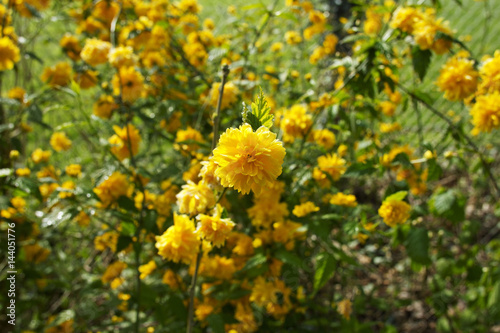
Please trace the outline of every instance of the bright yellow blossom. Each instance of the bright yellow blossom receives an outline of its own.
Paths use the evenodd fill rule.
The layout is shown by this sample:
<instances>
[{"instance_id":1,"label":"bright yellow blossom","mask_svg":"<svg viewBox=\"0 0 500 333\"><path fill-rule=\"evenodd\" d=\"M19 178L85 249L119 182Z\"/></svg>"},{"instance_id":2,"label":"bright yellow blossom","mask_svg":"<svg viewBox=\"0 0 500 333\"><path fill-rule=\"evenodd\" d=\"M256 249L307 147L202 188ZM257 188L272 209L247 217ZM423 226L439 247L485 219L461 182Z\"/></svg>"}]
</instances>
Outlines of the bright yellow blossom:
<instances>
[{"instance_id":1,"label":"bright yellow blossom","mask_svg":"<svg viewBox=\"0 0 500 333\"><path fill-rule=\"evenodd\" d=\"M160 236L156 236L156 247L160 256L167 260L177 262L181 261L187 264L191 262L199 251L200 241L195 232L195 227L193 221L187 216L174 214L174 225L170 227Z\"/></svg>"},{"instance_id":2,"label":"bright yellow blossom","mask_svg":"<svg viewBox=\"0 0 500 333\"><path fill-rule=\"evenodd\" d=\"M212 243L213 247L221 247L224 243L231 231L234 227L235 223L228 218L221 218L223 208L218 203L215 208L212 216L200 214L195 218L199 221L196 232L202 237L202 239Z\"/></svg>"},{"instance_id":3,"label":"bright yellow blossom","mask_svg":"<svg viewBox=\"0 0 500 333\"><path fill-rule=\"evenodd\" d=\"M251 191L259 194L264 187L271 183L281 174L285 151L281 142L276 139L276 134L269 131L269 129L263 126L254 132L249 124L243 124L238 129L230 128L221 135L218 147L214 150L213 155L214 162L218 165L215 175L220 178L221 184L225 187L232 187L245 195Z\"/></svg>"},{"instance_id":4,"label":"bright yellow blossom","mask_svg":"<svg viewBox=\"0 0 500 333\"><path fill-rule=\"evenodd\" d=\"M58 152L63 151L70 149L72 144L71 140L67 137L65 133L61 132L56 132L54 133L53 133L50 139L50 143L53 149Z\"/></svg>"}]
</instances>

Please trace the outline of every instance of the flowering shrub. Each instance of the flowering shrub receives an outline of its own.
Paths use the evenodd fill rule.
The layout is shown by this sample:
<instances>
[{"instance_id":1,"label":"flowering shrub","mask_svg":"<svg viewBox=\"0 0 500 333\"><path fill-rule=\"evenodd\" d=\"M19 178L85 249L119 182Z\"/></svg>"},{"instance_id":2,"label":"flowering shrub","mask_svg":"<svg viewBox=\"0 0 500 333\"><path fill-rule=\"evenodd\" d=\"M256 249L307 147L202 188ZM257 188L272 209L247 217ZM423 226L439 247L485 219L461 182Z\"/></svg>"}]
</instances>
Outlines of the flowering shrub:
<instances>
[{"instance_id":1,"label":"flowering shrub","mask_svg":"<svg viewBox=\"0 0 500 333\"><path fill-rule=\"evenodd\" d=\"M398 1L330 2L299 0L230 6L220 22L205 15L198 0L109 0L89 1L10 0L1 2L2 32L0 39L0 133L1 239L7 241L7 228L15 229L16 308L18 332L267 332L271 331L412 332L484 332L500 326L500 245L498 238L499 197L500 49L486 55L471 49L440 14L441 2ZM57 40L57 52L37 40ZM2 304L8 304L7 292L1 292ZM214 4L205 0L205 10Z\"/></svg>"}]
</instances>

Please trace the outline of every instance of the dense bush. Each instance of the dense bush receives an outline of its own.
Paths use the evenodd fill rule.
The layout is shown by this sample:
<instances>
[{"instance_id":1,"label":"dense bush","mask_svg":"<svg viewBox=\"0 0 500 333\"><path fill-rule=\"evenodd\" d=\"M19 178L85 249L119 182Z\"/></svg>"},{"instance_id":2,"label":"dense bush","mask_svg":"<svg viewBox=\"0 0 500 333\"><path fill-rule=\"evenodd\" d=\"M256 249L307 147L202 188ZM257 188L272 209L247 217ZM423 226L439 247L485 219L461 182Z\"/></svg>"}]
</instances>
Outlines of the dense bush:
<instances>
[{"instance_id":1,"label":"dense bush","mask_svg":"<svg viewBox=\"0 0 500 333\"><path fill-rule=\"evenodd\" d=\"M468 39L458 35L440 15L440 1L342 1L338 3L291 0L229 6L219 21L205 15L196 0L102 0L94 1L4 0L0 6L2 33L0 40L1 227L2 249L2 315L6 329L18 332L356 332L487 332L500 327L499 157L500 97L500 51L484 55L468 48ZM16 326L8 324L9 285L8 270L16 270ZM61 50L52 47L57 40Z\"/></svg>"}]
</instances>

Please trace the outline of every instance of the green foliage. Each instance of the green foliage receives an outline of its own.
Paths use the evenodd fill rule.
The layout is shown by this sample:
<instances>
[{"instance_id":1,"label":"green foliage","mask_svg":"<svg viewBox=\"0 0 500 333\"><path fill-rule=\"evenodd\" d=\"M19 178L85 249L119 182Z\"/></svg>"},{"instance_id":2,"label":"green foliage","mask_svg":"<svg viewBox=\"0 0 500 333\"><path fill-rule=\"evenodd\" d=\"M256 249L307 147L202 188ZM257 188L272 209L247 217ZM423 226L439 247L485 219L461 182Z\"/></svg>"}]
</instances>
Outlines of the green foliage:
<instances>
[{"instance_id":1,"label":"green foliage","mask_svg":"<svg viewBox=\"0 0 500 333\"><path fill-rule=\"evenodd\" d=\"M263 126L270 128L273 126L274 116L270 113L272 108L270 108L261 88L260 87L260 91L254 102L251 105L250 109L243 103L243 111L242 115L243 117L243 121L251 125L254 131Z\"/></svg>"}]
</instances>

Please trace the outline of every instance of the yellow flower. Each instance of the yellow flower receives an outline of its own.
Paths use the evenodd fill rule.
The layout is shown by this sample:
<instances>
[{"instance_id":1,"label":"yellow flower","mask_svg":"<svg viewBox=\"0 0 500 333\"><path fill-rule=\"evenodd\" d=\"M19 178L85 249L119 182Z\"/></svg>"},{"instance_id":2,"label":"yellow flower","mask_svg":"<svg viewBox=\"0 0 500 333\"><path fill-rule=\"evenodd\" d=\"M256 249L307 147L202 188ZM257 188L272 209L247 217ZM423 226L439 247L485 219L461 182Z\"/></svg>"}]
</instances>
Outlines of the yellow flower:
<instances>
[{"instance_id":1,"label":"yellow flower","mask_svg":"<svg viewBox=\"0 0 500 333\"><path fill-rule=\"evenodd\" d=\"M137 57L134 53L133 48L129 46L120 46L110 50L108 57L109 61L111 65L117 68L125 67L134 66L137 61Z\"/></svg>"},{"instance_id":2,"label":"yellow flower","mask_svg":"<svg viewBox=\"0 0 500 333\"><path fill-rule=\"evenodd\" d=\"M61 86L67 86L71 80L71 75L72 69L70 64L66 62L60 62L53 66L45 68L41 76L41 80L46 83L52 87Z\"/></svg>"},{"instance_id":3,"label":"yellow flower","mask_svg":"<svg viewBox=\"0 0 500 333\"><path fill-rule=\"evenodd\" d=\"M195 232L194 222L187 216L174 214L174 225L170 227L160 236L156 236L156 242L155 246L158 250L160 256L167 260L177 262L181 261L187 264L191 262L199 251L200 241Z\"/></svg>"},{"instance_id":4,"label":"yellow flower","mask_svg":"<svg viewBox=\"0 0 500 333\"><path fill-rule=\"evenodd\" d=\"M389 200L385 199L378 211L378 213L383 219L384 223L390 227L394 227L399 224L402 224L407 221L410 215L411 206L407 203L403 201L397 200Z\"/></svg>"},{"instance_id":5,"label":"yellow flower","mask_svg":"<svg viewBox=\"0 0 500 333\"><path fill-rule=\"evenodd\" d=\"M59 186L57 183L46 183L41 185L40 184L39 189L41 194L44 199L45 199L51 195Z\"/></svg>"},{"instance_id":6,"label":"yellow flower","mask_svg":"<svg viewBox=\"0 0 500 333\"><path fill-rule=\"evenodd\" d=\"M56 170L53 165L50 165L43 168L38 172L37 173L37 178L44 178L49 177L54 179L58 179L59 173L60 175L60 170Z\"/></svg>"},{"instance_id":7,"label":"yellow flower","mask_svg":"<svg viewBox=\"0 0 500 333\"><path fill-rule=\"evenodd\" d=\"M31 172L32 171L28 168L20 168L16 170L16 175L19 177L26 177L30 176Z\"/></svg>"},{"instance_id":8,"label":"yellow flower","mask_svg":"<svg viewBox=\"0 0 500 333\"><path fill-rule=\"evenodd\" d=\"M208 304L203 304L203 303L196 306L195 314L198 321L203 321L214 311L214 307L212 305Z\"/></svg>"},{"instance_id":9,"label":"yellow flower","mask_svg":"<svg viewBox=\"0 0 500 333\"><path fill-rule=\"evenodd\" d=\"M282 221L289 213L286 203L280 203L280 195L267 196L260 198L254 198L255 203L252 207L247 210L249 216L251 220L252 225L258 227L269 228L273 222ZM267 186L266 191L261 193L265 193L272 190Z\"/></svg>"},{"instance_id":10,"label":"yellow flower","mask_svg":"<svg viewBox=\"0 0 500 333\"><path fill-rule=\"evenodd\" d=\"M233 82L229 81L224 86L224 90L222 99L221 104L221 110L226 109L232 105L238 100L239 90ZM210 93L210 105L216 109L220 93L220 86L221 84L217 82L213 84Z\"/></svg>"},{"instance_id":11,"label":"yellow flower","mask_svg":"<svg viewBox=\"0 0 500 333\"><path fill-rule=\"evenodd\" d=\"M356 207L357 205L356 197L353 195L347 195L341 192L340 192L333 195L330 200L330 204L342 206L351 207Z\"/></svg>"},{"instance_id":12,"label":"yellow flower","mask_svg":"<svg viewBox=\"0 0 500 333\"><path fill-rule=\"evenodd\" d=\"M93 189L93 191L99 198L103 207L107 207L121 196L125 196L128 191L129 184L125 175L119 172L115 172L103 181L100 185Z\"/></svg>"},{"instance_id":13,"label":"yellow flower","mask_svg":"<svg viewBox=\"0 0 500 333\"><path fill-rule=\"evenodd\" d=\"M53 149L58 152L62 151L66 151L71 148L72 143L70 139L67 137L65 133L61 132L57 132L53 133L50 139L50 143Z\"/></svg>"},{"instance_id":14,"label":"yellow flower","mask_svg":"<svg viewBox=\"0 0 500 333\"><path fill-rule=\"evenodd\" d=\"M139 131L133 125L129 123L128 125L122 128L118 126L114 125L113 128L116 134L109 138L108 142L112 145L111 151L118 159L123 160L132 156L138 155L139 148L139 144L142 140L140 136Z\"/></svg>"},{"instance_id":15,"label":"yellow flower","mask_svg":"<svg viewBox=\"0 0 500 333\"><path fill-rule=\"evenodd\" d=\"M264 277L260 276L255 279L253 289L252 287L252 292L250 296L250 301L261 307L265 307L269 303L276 303L277 301L276 290L272 282L267 282Z\"/></svg>"},{"instance_id":16,"label":"yellow flower","mask_svg":"<svg viewBox=\"0 0 500 333\"><path fill-rule=\"evenodd\" d=\"M188 180L188 183L182 186L182 191L177 194L177 204L179 207L179 212L188 214L192 216L202 213L209 209L215 205L215 197L213 192L208 185L203 182L196 184Z\"/></svg>"},{"instance_id":17,"label":"yellow flower","mask_svg":"<svg viewBox=\"0 0 500 333\"><path fill-rule=\"evenodd\" d=\"M218 147L214 150L213 155L214 162L218 165L215 175L220 178L221 184L225 187L231 187L246 195L251 190L257 194L264 188L273 182L282 173L282 164L286 153L281 142L276 139L276 134L269 131L270 130L262 125L255 133L249 124L243 124L238 129L230 128L221 135Z\"/></svg>"},{"instance_id":18,"label":"yellow flower","mask_svg":"<svg viewBox=\"0 0 500 333\"><path fill-rule=\"evenodd\" d=\"M420 11L415 8L411 7L399 7L394 13L391 20L390 24L391 28L395 29L399 29L405 32L412 34L416 23L420 21L424 18L424 14Z\"/></svg>"},{"instance_id":19,"label":"yellow flower","mask_svg":"<svg viewBox=\"0 0 500 333\"><path fill-rule=\"evenodd\" d=\"M95 86L97 84L98 80L98 73L97 71L89 70L84 70L86 71L79 72L74 75L74 80L81 88L82 89L88 89Z\"/></svg>"},{"instance_id":20,"label":"yellow flower","mask_svg":"<svg viewBox=\"0 0 500 333\"><path fill-rule=\"evenodd\" d=\"M381 133L390 133L392 132L401 130L402 127L401 126L398 122L393 122L395 123L381 123L380 125L380 129Z\"/></svg>"},{"instance_id":21,"label":"yellow flower","mask_svg":"<svg viewBox=\"0 0 500 333\"><path fill-rule=\"evenodd\" d=\"M139 268L138 269L141 274L140 273L140 278L141 280L144 279L152 273L157 267L157 266L154 260L152 260L147 263L147 264L139 266Z\"/></svg>"},{"instance_id":22,"label":"yellow flower","mask_svg":"<svg viewBox=\"0 0 500 333\"><path fill-rule=\"evenodd\" d=\"M283 132L283 140L286 142L294 142L295 138L302 137L307 133L312 125L312 116L308 114L304 105L299 104L295 104L289 109L284 112L283 118L280 123L280 127Z\"/></svg>"},{"instance_id":23,"label":"yellow flower","mask_svg":"<svg viewBox=\"0 0 500 333\"><path fill-rule=\"evenodd\" d=\"M123 67L119 69L119 73L114 75L112 81L113 90L113 94L117 96L120 95L123 101L131 103L141 97L144 90L144 78L141 73L135 70L134 67Z\"/></svg>"},{"instance_id":24,"label":"yellow flower","mask_svg":"<svg viewBox=\"0 0 500 333\"><path fill-rule=\"evenodd\" d=\"M381 29L382 27L382 15L376 12L373 8L369 8L366 12L366 20L364 24L364 32L369 35L374 35L378 33Z\"/></svg>"},{"instance_id":25,"label":"yellow flower","mask_svg":"<svg viewBox=\"0 0 500 333\"><path fill-rule=\"evenodd\" d=\"M116 2L110 1L101 1L96 3L93 7L92 16L99 19L100 20L105 22L109 25L113 19L118 13L120 9L120 5Z\"/></svg>"},{"instance_id":26,"label":"yellow flower","mask_svg":"<svg viewBox=\"0 0 500 333\"><path fill-rule=\"evenodd\" d=\"M74 196L73 190L76 188L76 184L73 181L69 180L70 181L65 181L61 186L61 188L69 191L60 191L59 193L59 197L63 199L66 198L70 198Z\"/></svg>"},{"instance_id":27,"label":"yellow flower","mask_svg":"<svg viewBox=\"0 0 500 333\"><path fill-rule=\"evenodd\" d=\"M199 145L196 143L204 143L203 135L198 131L188 126L187 130L180 130L177 132L174 147L177 150L179 150L184 153L190 153L194 152L199 149ZM192 141L188 142L185 141Z\"/></svg>"},{"instance_id":28,"label":"yellow flower","mask_svg":"<svg viewBox=\"0 0 500 333\"><path fill-rule=\"evenodd\" d=\"M174 291L180 288L179 282L181 282L182 281L180 277L174 272L170 269L168 269L164 274L162 279L162 283L169 285L170 288Z\"/></svg>"},{"instance_id":29,"label":"yellow flower","mask_svg":"<svg viewBox=\"0 0 500 333\"><path fill-rule=\"evenodd\" d=\"M378 104L379 109L387 116L393 116L395 112L397 105L389 101L383 101Z\"/></svg>"},{"instance_id":30,"label":"yellow flower","mask_svg":"<svg viewBox=\"0 0 500 333\"><path fill-rule=\"evenodd\" d=\"M126 263L120 261L116 261L108 266L101 278L102 284L106 284L112 281L120 276L123 270L127 267Z\"/></svg>"},{"instance_id":31,"label":"yellow flower","mask_svg":"<svg viewBox=\"0 0 500 333\"><path fill-rule=\"evenodd\" d=\"M331 131L327 129L324 129L320 130L313 130L312 135L314 142L328 150L332 148L335 144L336 143L336 139L335 134Z\"/></svg>"},{"instance_id":32,"label":"yellow flower","mask_svg":"<svg viewBox=\"0 0 500 333\"><path fill-rule=\"evenodd\" d=\"M26 202L22 197L13 197L10 201L12 205L18 212L22 214L25 212Z\"/></svg>"},{"instance_id":33,"label":"yellow flower","mask_svg":"<svg viewBox=\"0 0 500 333\"><path fill-rule=\"evenodd\" d=\"M72 177L79 177L81 174L81 165L77 164L69 164L65 169L66 174Z\"/></svg>"},{"instance_id":34,"label":"yellow flower","mask_svg":"<svg viewBox=\"0 0 500 333\"><path fill-rule=\"evenodd\" d=\"M14 64L20 61L20 51L16 44L8 37L2 37L0 40L0 71L11 70L14 66Z\"/></svg>"},{"instance_id":35,"label":"yellow flower","mask_svg":"<svg viewBox=\"0 0 500 333\"><path fill-rule=\"evenodd\" d=\"M78 215L75 218L75 219L79 226L85 227L89 225L90 223L90 216L86 213L84 211L80 211Z\"/></svg>"},{"instance_id":36,"label":"yellow flower","mask_svg":"<svg viewBox=\"0 0 500 333\"><path fill-rule=\"evenodd\" d=\"M295 216L299 217L303 217L313 212L316 212L320 210L320 208L316 206L313 202L308 201L300 205L296 205L293 210L292 212Z\"/></svg>"},{"instance_id":37,"label":"yellow flower","mask_svg":"<svg viewBox=\"0 0 500 333\"><path fill-rule=\"evenodd\" d=\"M319 166L313 169L313 177L322 187L329 186L330 182L326 174L330 175L333 180L337 181L340 177L347 169L346 165L346 161L335 154L329 154L322 156L318 157L317 161Z\"/></svg>"},{"instance_id":38,"label":"yellow flower","mask_svg":"<svg viewBox=\"0 0 500 333\"><path fill-rule=\"evenodd\" d=\"M203 240L211 242L213 246L217 247L221 247L225 242L228 236L236 224L228 218L221 218L223 208L217 203L212 216L201 214L199 214L196 218L199 222L196 230L197 234L201 236Z\"/></svg>"},{"instance_id":39,"label":"yellow flower","mask_svg":"<svg viewBox=\"0 0 500 333\"><path fill-rule=\"evenodd\" d=\"M337 43L338 43L338 37L334 34L330 34L326 35L323 42L323 46L325 53L329 54L333 54L335 52Z\"/></svg>"},{"instance_id":40,"label":"yellow flower","mask_svg":"<svg viewBox=\"0 0 500 333\"><path fill-rule=\"evenodd\" d=\"M33 244L23 246L23 249L25 253L25 257L27 262L38 263L42 262L46 260L51 251L41 246L37 243Z\"/></svg>"},{"instance_id":41,"label":"yellow flower","mask_svg":"<svg viewBox=\"0 0 500 333\"><path fill-rule=\"evenodd\" d=\"M451 31L448 27L446 21L444 24L441 19L436 21L431 17L426 19L419 21L415 24L413 34L416 42L422 50L431 49L438 54L442 54L446 53L450 49L452 45L452 41L442 38L436 39L435 37L438 31L445 34L451 35Z\"/></svg>"},{"instance_id":42,"label":"yellow flower","mask_svg":"<svg viewBox=\"0 0 500 333\"><path fill-rule=\"evenodd\" d=\"M73 60L75 61L79 60L80 57L80 53L82 49L78 40L77 37L74 36L68 33L67 33L61 38L60 42L60 45L65 53Z\"/></svg>"},{"instance_id":43,"label":"yellow flower","mask_svg":"<svg viewBox=\"0 0 500 333\"><path fill-rule=\"evenodd\" d=\"M500 50L496 50L494 54L494 58L489 56L484 58L481 66L479 70L481 81L479 91L484 94L488 93L492 93L496 91L500 93Z\"/></svg>"},{"instance_id":44,"label":"yellow flower","mask_svg":"<svg viewBox=\"0 0 500 333\"><path fill-rule=\"evenodd\" d=\"M82 60L89 64L89 65L94 66L101 64L108 62L107 61L108 54L112 46L110 42L109 42L94 38L91 38L86 40L85 46L83 48L81 52L81 56Z\"/></svg>"},{"instance_id":45,"label":"yellow flower","mask_svg":"<svg viewBox=\"0 0 500 333\"><path fill-rule=\"evenodd\" d=\"M490 132L494 129L498 129L500 126L500 92L494 92L488 95L480 96L476 99L476 102L473 106L470 111L472 118L472 122L474 125L473 134L476 135L480 132Z\"/></svg>"},{"instance_id":46,"label":"yellow flower","mask_svg":"<svg viewBox=\"0 0 500 333\"><path fill-rule=\"evenodd\" d=\"M474 68L474 62L468 59L456 57L453 57L447 61L445 65L442 68L436 83L440 90L444 92L444 97L449 100L454 101L462 100L474 93L477 87L478 72Z\"/></svg>"},{"instance_id":47,"label":"yellow flower","mask_svg":"<svg viewBox=\"0 0 500 333\"><path fill-rule=\"evenodd\" d=\"M119 235L118 236L118 232L110 231L96 237L94 240L94 245L95 249L99 251L103 251L107 249L108 248L113 252L115 252Z\"/></svg>"},{"instance_id":48,"label":"yellow flower","mask_svg":"<svg viewBox=\"0 0 500 333\"><path fill-rule=\"evenodd\" d=\"M23 88L19 87L14 87L8 91L8 97L12 99L14 99L18 101L22 104L26 105L28 103L27 98L27 94L25 90Z\"/></svg>"},{"instance_id":49,"label":"yellow flower","mask_svg":"<svg viewBox=\"0 0 500 333\"><path fill-rule=\"evenodd\" d=\"M351 301L348 299L343 299L343 300L337 303L337 310L345 319L349 320L351 315L352 311Z\"/></svg>"},{"instance_id":50,"label":"yellow flower","mask_svg":"<svg viewBox=\"0 0 500 333\"><path fill-rule=\"evenodd\" d=\"M294 31L289 31L285 33L285 37L284 35L287 44L292 45L298 44L302 42L302 38L298 32Z\"/></svg>"},{"instance_id":51,"label":"yellow flower","mask_svg":"<svg viewBox=\"0 0 500 333\"><path fill-rule=\"evenodd\" d=\"M215 164L215 163L212 156L211 156L208 161L202 161L201 163L202 167L198 175L202 178L203 182L215 190L222 190L222 186L220 184L220 180L216 175L215 177L215 172L217 168L217 164Z\"/></svg>"},{"instance_id":52,"label":"yellow flower","mask_svg":"<svg viewBox=\"0 0 500 333\"><path fill-rule=\"evenodd\" d=\"M36 164L43 162L47 162L49 159L51 155L51 152L49 151L43 151L42 149L38 148L33 151L33 152L31 156L32 161Z\"/></svg>"},{"instance_id":53,"label":"yellow flower","mask_svg":"<svg viewBox=\"0 0 500 333\"><path fill-rule=\"evenodd\" d=\"M276 42L272 44L270 49L271 49L272 52L278 52L282 50L283 48L283 43L279 42Z\"/></svg>"},{"instance_id":54,"label":"yellow flower","mask_svg":"<svg viewBox=\"0 0 500 333\"><path fill-rule=\"evenodd\" d=\"M108 119L110 118L113 111L118 108L118 106L115 102L114 98L112 96L108 95L101 95L98 100L94 103L93 108L93 114L101 118Z\"/></svg>"},{"instance_id":55,"label":"yellow flower","mask_svg":"<svg viewBox=\"0 0 500 333\"><path fill-rule=\"evenodd\" d=\"M197 0L181 0L177 5L180 10L184 13L191 13L196 14L200 11L202 7L198 4Z\"/></svg>"}]
</instances>

